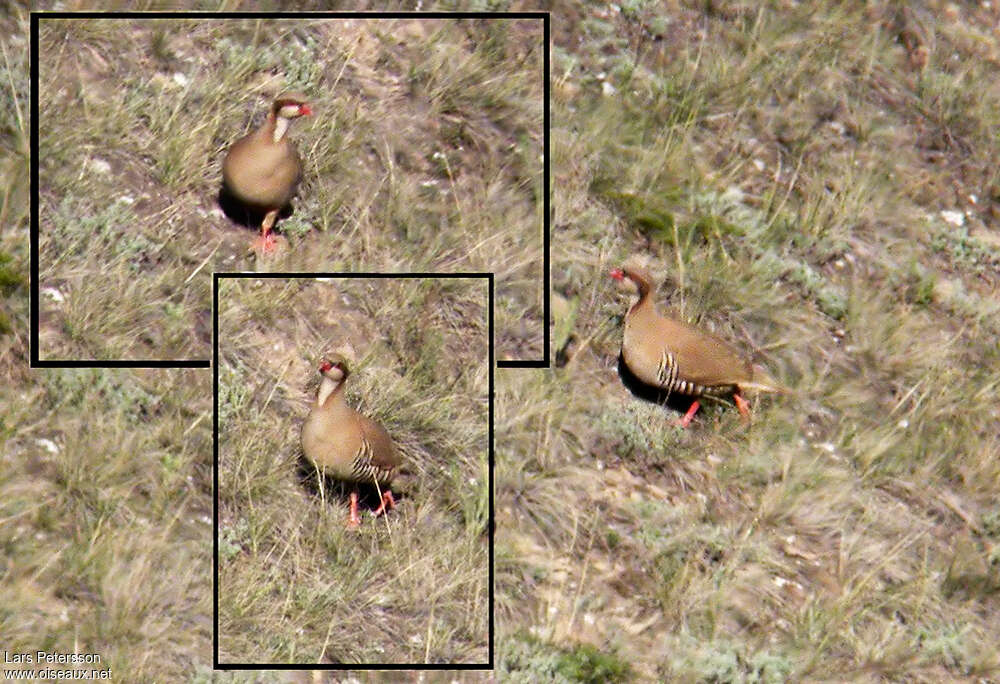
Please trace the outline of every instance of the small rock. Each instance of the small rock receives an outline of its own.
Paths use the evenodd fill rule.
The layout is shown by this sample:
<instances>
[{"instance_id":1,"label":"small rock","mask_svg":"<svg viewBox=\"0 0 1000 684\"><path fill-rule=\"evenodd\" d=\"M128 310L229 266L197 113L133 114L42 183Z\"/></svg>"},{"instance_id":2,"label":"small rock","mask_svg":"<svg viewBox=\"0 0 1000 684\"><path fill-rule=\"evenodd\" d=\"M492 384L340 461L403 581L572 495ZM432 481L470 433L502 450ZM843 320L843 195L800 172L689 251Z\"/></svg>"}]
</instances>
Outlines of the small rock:
<instances>
[{"instance_id":1,"label":"small rock","mask_svg":"<svg viewBox=\"0 0 1000 684\"><path fill-rule=\"evenodd\" d=\"M86 167L96 173L105 174L110 173L111 169L111 164L101 158L91 158L86 163Z\"/></svg>"},{"instance_id":2,"label":"small rock","mask_svg":"<svg viewBox=\"0 0 1000 684\"><path fill-rule=\"evenodd\" d=\"M63 303L65 299L64 295L57 289L53 287L43 287L41 290L41 294L48 297L57 303Z\"/></svg>"},{"instance_id":3,"label":"small rock","mask_svg":"<svg viewBox=\"0 0 1000 684\"><path fill-rule=\"evenodd\" d=\"M959 211L953 211L945 210L940 212L942 219L949 224L959 227L963 226L965 222L965 216L963 212Z\"/></svg>"},{"instance_id":4,"label":"small rock","mask_svg":"<svg viewBox=\"0 0 1000 684\"><path fill-rule=\"evenodd\" d=\"M52 440L45 438L40 438L35 440L35 444L43 448L51 454L55 455L59 453L60 449Z\"/></svg>"}]
</instances>

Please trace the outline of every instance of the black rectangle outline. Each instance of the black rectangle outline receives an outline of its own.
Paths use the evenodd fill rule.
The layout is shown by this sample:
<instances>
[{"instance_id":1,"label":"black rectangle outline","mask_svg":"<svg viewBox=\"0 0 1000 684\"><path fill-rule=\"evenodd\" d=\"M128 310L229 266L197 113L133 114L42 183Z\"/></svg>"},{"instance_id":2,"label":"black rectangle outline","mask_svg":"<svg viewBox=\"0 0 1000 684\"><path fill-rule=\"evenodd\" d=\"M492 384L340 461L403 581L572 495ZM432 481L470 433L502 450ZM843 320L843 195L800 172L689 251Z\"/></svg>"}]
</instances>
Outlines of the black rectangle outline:
<instances>
[{"instance_id":1,"label":"black rectangle outline","mask_svg":"<svg viewBox=\"0 0 1000 684\"><path fill-rule=\"evenodd\" d=\"M533 16L542 15L543 21L543 194L543 317L543 358L539 360L519 360L499 361L497 366L501 368L551 368L550 345L550 307L551 301L550 278L550 234L551 230L550 181L551 152L550 145L550 12L540 13L526 13Z\"/></svg>"},{"instance_id":2,"label":"black rectangle outline","mask_svg":"<svg viewBox=\"0 0 1000 684\"><path fill-rule=\"evenodd\" d=\"M328 273L274 272L264 273L246 272L224 273L214 272L213 277L213 355L212 359L213 381L213 669L218 670L494 670L495 610L494 583L495 548L494 483L495 456L494 441L495 364L494 317L494 274L477 272L443 273L410 272L406 273ZM488 637L488 662L484 664L350 664L219 663L219 566L218 562L219 532L218 490L219 484L218 451L218 296L220 279L253 279L312 279L323 278L360 279L432 279L436 278L487 279L488 283L488 363L489 369L488 392L488 485L489 497L488 598L489 602Z\"/></svg>"},{"instance_id":3,"label":"black rectangle outline","mask_svg":"<svg viewBox=\"0 0 1000 684\"><path fill-rule=\"evenodd\" d=\"M206 359L176 360L125 360L115 361L38 359L39 346L38 209L38 24L39 18L56 19L83 18L141 18L164 19L178 18L263 19L355 18L383 19L402 18L457 19L541 19L543 23L543 281L542 323L543 331L543 356L541 360L522 359L494 362L497 368L551 368L550 316L551 312L550 271L551 192L550 95L550 11L507 12L269 12L101 12L31 11L30 16L30 45L29 70L32 87L30 97L30 169L30 296L29 367L34 368L59 368L82 367L105 368L208 368L211 362Z\"/></svg>"}]
</instances>

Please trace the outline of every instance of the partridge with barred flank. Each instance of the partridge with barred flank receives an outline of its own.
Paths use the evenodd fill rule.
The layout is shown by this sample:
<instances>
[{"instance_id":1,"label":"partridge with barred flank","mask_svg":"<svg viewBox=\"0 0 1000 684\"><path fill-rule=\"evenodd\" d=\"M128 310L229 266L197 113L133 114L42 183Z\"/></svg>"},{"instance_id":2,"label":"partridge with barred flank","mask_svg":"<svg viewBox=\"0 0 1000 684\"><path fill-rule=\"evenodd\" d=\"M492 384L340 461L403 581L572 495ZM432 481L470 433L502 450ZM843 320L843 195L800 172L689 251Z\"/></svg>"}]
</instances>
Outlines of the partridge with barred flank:
<instances>
[{"instance_id":1,"label":"partridge with barred flank","mask_svg":"<svg viewBox=\"0 0 1000 684\"><path fill-rule=\"evenodd\" d=\"M323 377L314 403L302 429L301 441L304 454L321 472L336 479L352 483L373 483L381 493L381 505L373 512L376 517L396 504L389 486L401 463L401 457L391 438L382 426L346 405L343 394L343 387L349 372L346 359L337 354L323 360L319 368ZM357 527L360 523L358 512L358 490L351 491L349 527Z\"/></svg>"},{"instance_id":2,"label":"partridge with barred flank","mask_svg":"<svg viewBox=\"0 0 1000 684\"><path fill-rule=\"evenodd\" d=\"M651 295L651 278L640 268L628 266L610 271L610 276L621 282L631 282L639 298L626 314L621 355L628 370L642 382L669 395L675 393L692 397L693 401L680 423L681 427L687 427L700 405L699 397L732 397L743 417L749 416L749 404L740 394L746 391L771 392L788 392L761 369L744 360L735 348L718 337L680 321L662 316L657 311Z\"/></svg>"}]
</instances>

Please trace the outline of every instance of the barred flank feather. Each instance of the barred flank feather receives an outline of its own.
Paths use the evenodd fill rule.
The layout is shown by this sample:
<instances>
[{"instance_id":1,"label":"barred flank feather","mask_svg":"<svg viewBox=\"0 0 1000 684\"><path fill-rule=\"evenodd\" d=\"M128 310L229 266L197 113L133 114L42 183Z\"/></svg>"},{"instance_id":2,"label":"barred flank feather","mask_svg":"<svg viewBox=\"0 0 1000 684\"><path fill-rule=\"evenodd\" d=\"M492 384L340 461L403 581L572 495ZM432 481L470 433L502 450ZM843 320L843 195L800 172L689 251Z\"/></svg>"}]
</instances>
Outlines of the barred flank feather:
<instances>
[{"instance_id":1,"label":"barred flank feather","mask_svg":"<svg viewBox=\"0 0 1000 684\"><path fill-rule=\"evenodd\" d=\"M357 481L374 481L382 484L390 481L396 470L394 466L376 463L372 456L372 446L368 439L362 438L362 444L354 459L352 471Z\"/></svg>"}]
</instances>

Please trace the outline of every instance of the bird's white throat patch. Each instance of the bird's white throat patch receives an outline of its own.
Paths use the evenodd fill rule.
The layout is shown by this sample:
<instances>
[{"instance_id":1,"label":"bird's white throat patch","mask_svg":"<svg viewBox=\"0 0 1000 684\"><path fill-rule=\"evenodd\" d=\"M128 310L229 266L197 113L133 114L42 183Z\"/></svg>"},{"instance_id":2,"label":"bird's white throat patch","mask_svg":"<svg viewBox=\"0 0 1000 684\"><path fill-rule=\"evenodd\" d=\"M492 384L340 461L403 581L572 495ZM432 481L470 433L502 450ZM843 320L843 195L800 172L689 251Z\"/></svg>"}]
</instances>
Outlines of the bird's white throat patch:
<instances>
[{"instance_id":1,"label":"bird's white throat patch","mask_svg":"<svg viewBox=\"0 0 1000 684\"><path fill-rule=\"evenodd\" d=\"M336 381L328 377L323 377L319 390L317 398L317 403L321 406L325 405L327 400L340 384L340 381Z\"/></svg>"},{"instance_id":2,"label":"bird's white throat patch","mask_svg":"<svg viewBox=\"0 0 1000 684\"><path fill-rule=\"evenodd\" d=\"M287 131L290 121L284 114L287 107L283 107L279 112L274 129L273 142L276 143L280 142Z\"/></svg>"}]
</instances>

